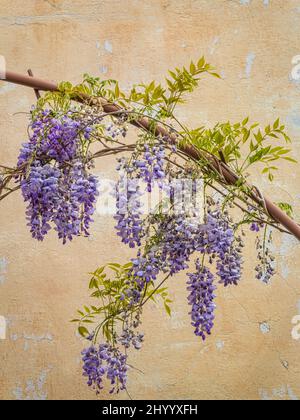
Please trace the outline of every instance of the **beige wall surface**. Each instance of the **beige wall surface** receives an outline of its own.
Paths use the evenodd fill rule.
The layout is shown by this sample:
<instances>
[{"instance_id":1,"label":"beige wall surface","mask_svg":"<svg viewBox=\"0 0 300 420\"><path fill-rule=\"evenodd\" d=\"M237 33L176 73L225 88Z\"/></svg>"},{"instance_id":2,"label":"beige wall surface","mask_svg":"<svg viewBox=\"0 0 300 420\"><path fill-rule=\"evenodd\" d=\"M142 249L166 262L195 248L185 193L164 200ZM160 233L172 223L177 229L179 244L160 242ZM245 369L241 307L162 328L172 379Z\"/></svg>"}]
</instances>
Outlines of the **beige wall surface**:
<instances>
[{"instance_id":1,"label":"beige wall surface","mask_svg":"<svg viewBox=\"0 0 300 420\"><path fill-rule=\"evenodd\" d=\"M300 0L13 0L0 0L0 55L5 56L8 69L25 73L30 66L36 75L47 79L79 81L84 73L118 79L124 88L138 82L161 78L169 68L185 64L204 55L221 73L223 80L207 79L185 107L180 110L180 118L191 126L212 125L217 121L238 120L248 115L263 124L281 117L293 141L293 154L300 159L300 86L293 58L300 54ZM254 236L250 235L246 251L244 275L240 288L218 289L216 325L212 337L204 344L194 336L189 319L184 275L179 275L169 283L171 296L174 300L172 317L168 319L162 307L147 306L144 315L145 345L141 351L132 354L131 363L142 371L130 370L128 390L134 399L278 399L296 400L300 398L300 341L292 338L292 318L300 314L300 258L298 242L287 235L276 234L277 274L270 286L261 285L254 277L255 253ZM22 198L19 191L0 204L0 314L7 322L6 340L0 339L0 399L95 399L81 375L80 352L84 344L69 321L87 298L88 273L99 265L112 260L126 262L133 254L120 244L114 232L112 217L97 215L90 239L81 238L63 247L52 233L41 245L32 239L26 225ZM36 98L31 89L0 83L0 163L15 165L20 145L26 140L27 113ZM252 173L252 180L276 201L290 201L295 207L296 218L300 221L300 166L286 163L271 187L259 174ZM109 176L114 173L114 160L97 162L96 172Z\"/></svg>"}]
</instances>

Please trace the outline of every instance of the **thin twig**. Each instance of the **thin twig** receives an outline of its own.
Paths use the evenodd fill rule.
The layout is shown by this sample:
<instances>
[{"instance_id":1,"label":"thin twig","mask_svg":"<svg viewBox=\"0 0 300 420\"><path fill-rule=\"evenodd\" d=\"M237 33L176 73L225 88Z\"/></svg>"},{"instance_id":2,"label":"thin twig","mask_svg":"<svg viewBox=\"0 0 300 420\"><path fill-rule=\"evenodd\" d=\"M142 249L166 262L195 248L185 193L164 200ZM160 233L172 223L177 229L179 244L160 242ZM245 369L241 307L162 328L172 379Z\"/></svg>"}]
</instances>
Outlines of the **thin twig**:
<instances>
[{"instance_id":1,"label":"thin twig","mask_svg":"<svg viewBox=\"0 0 300 420\"><path fill-rule=\"evenodd\" d=\"M38 101L41 97L40 93L38 89L34 89L34 91L37 99ZM34 77L33 73L31 69L28 69L28 74L30 77Z\"/></svg>"}]
</instances>

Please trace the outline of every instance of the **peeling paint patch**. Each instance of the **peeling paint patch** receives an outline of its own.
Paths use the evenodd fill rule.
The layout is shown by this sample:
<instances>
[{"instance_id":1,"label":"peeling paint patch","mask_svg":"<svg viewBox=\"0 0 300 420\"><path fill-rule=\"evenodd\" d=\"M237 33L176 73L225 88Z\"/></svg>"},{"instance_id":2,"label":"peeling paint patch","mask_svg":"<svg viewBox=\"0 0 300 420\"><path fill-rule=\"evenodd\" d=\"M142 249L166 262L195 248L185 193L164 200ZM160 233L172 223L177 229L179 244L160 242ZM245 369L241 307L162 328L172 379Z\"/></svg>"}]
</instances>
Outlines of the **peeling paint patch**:
<instances>
[{"instance_id":1,"label":"peeling paint patch","mask_svg":"<svg viewBox=\"0 0 300 420\"><path fill-rule=\"evenodd\" d=\"M36 380L28 379L25 386L23 388L20 383L16 387L12 392L16 400L47 400L48 394L46 390L44 390L47 381L47 377L49 373L53 366L49 366L48 369L43 370L40 374Z\"/></svg>"},{"instance_id":2,"label":"peeling paint patch","mask_svg":"<svg viewBox=\"0 0 300 420\"><path fill-rule=\"evenodd\" d=\"M177 350L182 350L188 348L189 348L195 345L195 343L193 342L178 342L171 345L171 347L172 349Z\"/></svg>"},{"instance_id":3,"label":"peeling paint patch","mask_svg":"<svg viewBox=\"0 0 300 420\"><path fill-rule=\"evenodd\" d=\"M240 0L240 4L243 5L250 5L251 1L252 0ZM269 6L270 2L270 0L263 0L263 5L265 6Z\"/></svg>"},{"instance_id":4,"label":"peeling paint patch","mask_svg":"<svg viewBox=\"0 0 300 420\"><path fill-rule=\"evenodd\" d=\"M287 392L290 399L291 400L295 401L299 401L299 399L294 393L290 386L288 384L287 388Z\"/></svg>"},{"instance_id":5,"label":"peeling paint patch","mask_svg":"<svg viewBox=\"0 0 300 420\"><path fill-rule=\"evenodd\" d=\"M294 112L288 116L288 121L296 127L299 128L300 126L300 112L296 111Z\"/></svg>"},{"instance_id":6,"label":"peeling paint patch","mask_svg":"<svg viewBox=\"0 0 300 420\"><path fill-rule=\"evenodd\" d=\"M216 346L217 350L222 351L225 345L225 344L222 340L218 340L216 343Z\"/></svg>"},{"instance_id":7,"label":"peeling paint patch","mask_svg":"<svg viewBox=\"0 0 300 420\"><path fill-rule=\"evenodd\" d=\"M271 401L272 399L269 395L267 391L263 389L261 389L260 388L259 393L261 400L266 401Z\"/></svg>"},{"instance_id":8,"label":"peeling paint patch","mask_svg":"<svg viewBox=\"0 0 300 420\"><path fill-rule=\"evenodd\" d=\"M109 40L105 40L104 45L104 47L105 51L111 54L113 53L113 48L112 44Z\"/></svg>"},{"instance_id":9,"label":"peeling paint patch","mask_svg":"<svg viewBox=\"0 0 300 420\"><path fill-rule=\"evenodd\" d=\"M101 66L100 67L100 72L103 74L107 74L108 72L108 67L103 65Z\"/></svg>"},{"instance_id":10,"label":"peeling paint patch","mask_svg":"<svg viewBox=\"0 0 300 420\"><path fill-rule=\"evenodd\" d=\"M185 324L183 320L184 314L180 311L173 310L172 313L172 317L170 318L171 326L172 329L176 330L180 328L184 328Z\"/></svg>"},{"instance_id":11,"label":"peeling paint patch","mask_svg":"<svg viewBox=\"0 0 300 420\"><path fill-rule=\"evenodd\" d=\"M5 280L6 280L5 275L7 271L8 262L5 257L1 257L0 260L0 285L4 284Z\"/></svg>"},{"instance_id":12,"label":"peeling paint patch","mask_svg":"<svg viewBox=\"0 0 300 420\"><path fill-rule=\"evenodd\" d=\"M5 317L0 315L0 340L5 340L6 338L6 332L7 324L6 319Z\"/></svg>"},{"instance_id":13,"label":"peeling paint patch","mask_svg":"<svg viewBox=\"0 0 300 420\"><path fill-rule=\"evenodd\" d=\"M217 37L214 37L212 44L210 48L210 55L213 55L220 41L220 37L219 36L215 36Z\"/></svg>"},{"instance_id":14,"label":"peeling paint patch","mask_svg":"<svg viewBox=\"0 0 300 420\"><path fill-rule=\"evenodd\" d=\"M282 276L284 279L288 279L288 278L290 274L290 270L288 266L284 263L282 263L281 266L281 272Z\"/></svg>"},{"instance_id":15,"label":"peeling paint patch","mask_svg":"<svg viewBox=\"0 0 300 420\"><path fill-rule=\"evenodd\" d=\"M271 401L272 400L291 400L298 401L299 399L295 394L292 389L289 385L283 385L273 389L270 392L264 389L259 389L259 393L261 400Z\"/></svg>"},{"instance_id":16,"label":"peeling paint patch","mask_svg":"<svg viewBox=\"0 0 300 420\"><path fill-rule=\"evenodd\" d=\"M270 325L266 322L262 322L264 323L260 323L260 330L263 334L267 334L270 333L271 329Z\"/></svg>"},{"instance_id":17,"label":"peeling paint patch","mask_svg":"<svg viewBox=\"0 0 300 420\"><path fill-rule=\"evenodd\" d=\"M289 235L283 235L283 236L279 252L281 257L282 255L283 257L291 255L292 251L296 249L297 249L298 241L296 238Z\"/></svg>"},{"instance_id":18,"label":"peeling paint patch","mask_svg":"<svg viewBox=\"0 0 300 420\"><path fill-rule=\"evenodd\" d=\"M297 306L299 315L300 315L300 301L299 299Z\"/></svg>"},{"instance_id":19,"label":"peeling paint patch","mask_svg":"<svg viewBox=\"0 0 300 420\"><path fill-rule=\"evenodd\" d=\"M5 85L0 87L0 95L5 94L9 92L14 91L16 88L16 86L11 84L7 84Z\"/></svg>"},{"instance_id":20,"label":"peeling paint patch","mask_svg":"<svg viewBox=\"0 0 300 420\"><path fill-rule=\"evenodd\" d=\"M245 73L247 78L250 78L251 76L253 66L256 56L256 54L252 52L250 52L247 57L246 62L246 66Z\"/></svg>"},{"instance_id":21,"label":"peeling paint patch","mask_svg":"<svg viewBox=\"0 0 300 420\"><path fill-rule=\"evenodd\" d=\"M30 346L30 342L36 343L40 343L44 341L52 342L53 341L53 337L50 333L46 333L46 334L40 336L32 334L30 335L29 335L25 333L21 335L16 334L12 334L10 338L11 338L12 341L23 340L24 340L24 351L28 351L28 350Z\"/></svg>"},{"instance_id":22,"label":"peeling paint patch","mask_svg":"<svg viewBox=\"0 0 300 420\"><path fill-rule=\"evenodd\" d=\"M284 399L286 395L286 388L285 386L281 386L281 387L273 389L272 391L272 395L277 399Z\"/></svg>"}]
</instances>

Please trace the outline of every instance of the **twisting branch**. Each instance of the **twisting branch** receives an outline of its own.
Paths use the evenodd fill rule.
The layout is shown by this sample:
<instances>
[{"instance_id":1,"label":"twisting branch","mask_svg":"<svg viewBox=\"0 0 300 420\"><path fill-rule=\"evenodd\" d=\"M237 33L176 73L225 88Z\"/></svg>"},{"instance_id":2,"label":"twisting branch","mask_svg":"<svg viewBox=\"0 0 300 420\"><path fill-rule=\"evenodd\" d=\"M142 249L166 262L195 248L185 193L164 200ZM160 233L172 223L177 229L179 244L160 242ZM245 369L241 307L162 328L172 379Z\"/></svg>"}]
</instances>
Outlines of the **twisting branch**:
<instances>
[{"instance_id":1,"label":"twisting branch","mask_svg":"<svg viewBox=\"0 0 300 420\"><path fill-rule=\"evenodd\" d=\"M195 147L191 145L179 145L180 149L188 156L194 159L208 162L224 181L227 185L234 186L242 181L238 175L232 171L230 167L222 160L205 152L199 150ZM288 216L277 206L273 202L257 193L257 187L249 186L250 195L252 200L258 204L261 209L267 213L275 222L280 224L296 237L300 241L300 226ZM54 83L8 71L4 77L7 82L23 85L41 91L58 91L58 86ZM155 136L162 137L172 144L177 144L177 135L160 125L156 125L153 129L153 122L147 117L142 117L136 120L130 120L130 123L143 130L153 133ZM82 93L77 94L72 99L85 104L94 106L99 105L106 114L110 114L124 112L121 107L102 98L94 98Z\"/></svg>"}]
</instances>

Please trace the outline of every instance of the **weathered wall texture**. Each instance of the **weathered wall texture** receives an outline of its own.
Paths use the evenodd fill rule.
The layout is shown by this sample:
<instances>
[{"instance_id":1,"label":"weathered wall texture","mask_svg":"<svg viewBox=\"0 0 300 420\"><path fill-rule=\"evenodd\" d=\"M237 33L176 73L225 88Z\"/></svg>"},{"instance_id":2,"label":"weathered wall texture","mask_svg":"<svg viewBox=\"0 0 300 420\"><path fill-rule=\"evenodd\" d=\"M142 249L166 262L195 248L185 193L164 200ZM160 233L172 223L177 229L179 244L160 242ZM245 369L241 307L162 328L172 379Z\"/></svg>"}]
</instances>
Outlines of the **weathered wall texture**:
<instances>
[{"instance_id":1,"label":"weathered wall texture","mask_svg":"<svg viewBox=\"0 0 300 420\"><path fill-rule=\"evenodd\" d=\"M120 79L122 86L162 77L168 69L204 55L222 73L223 81L207 79L186 108L181 111L181 117L191 125L212 124L217 121L237 120L248 115L263 124L280 116L294 141L294 154L300 159L300 84L291 79L292 58L300 53L300 0L68 0L0 0L0 53L6 57L9 69L25 73L30 66L36 75L58 81L69 79L77 83L85 73ZM129 391L133 398L208 399L300 399L300 341L293 340L291 318L300 313L299 246L291 237L277 235L278 274L270 287L263 286L253 278L254 238L250 240L247 250L244 278L240 288L219 289L217 302L218 308L214 336L204 344L194 337L189 321L184 276L179 276L170 283L171 294L174 299L172 319L167 318L162 308L147 307L144 316L144 328L147 339L142 352L132 355L132 364L143 370L144 374L134 371L130 373ZM33 241L26 227L24 216L24 205L18 192L0 205L0 314L8 321L7 340L0 340L0 399L71 399L94 398L82 379L79 355L83 344L68 321L87 296L88 272L102 263L113 260L126 261L131 255L114 236L112 219L97 216L91 240L79 239L63 248L53 234L42 245ZM0 83L0 162L14 165L20 144L26 139L26 115L35 98L30 89ZM253 174L253 180L276 201L290 201L295 205L296 215L300 219L299 165L292 167L287 164L271 188L258 174ZM113 161L100 161L96 170L109 174L113 173Z\"/></svg>"}]
</instances>

